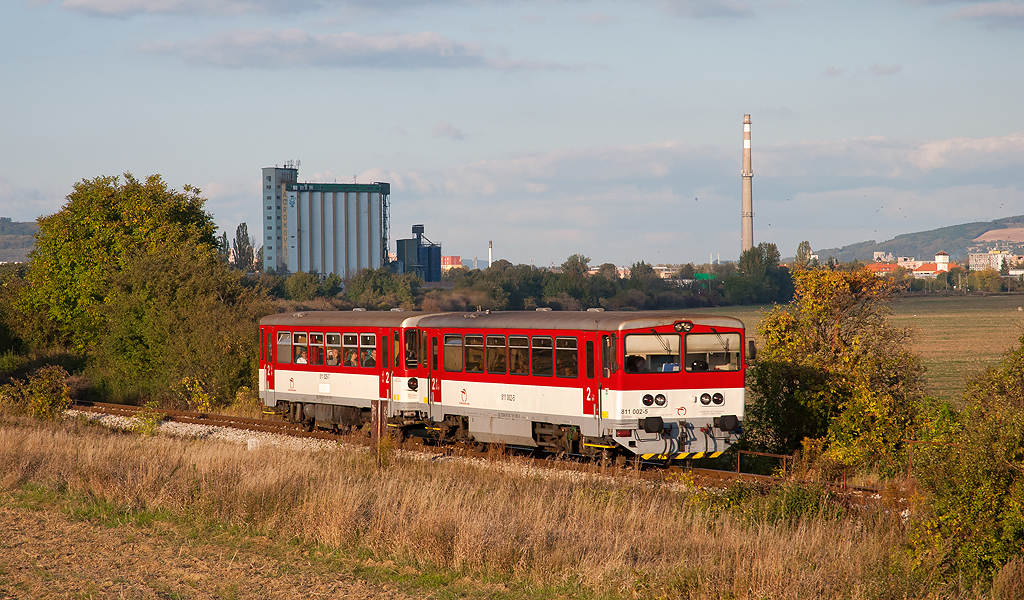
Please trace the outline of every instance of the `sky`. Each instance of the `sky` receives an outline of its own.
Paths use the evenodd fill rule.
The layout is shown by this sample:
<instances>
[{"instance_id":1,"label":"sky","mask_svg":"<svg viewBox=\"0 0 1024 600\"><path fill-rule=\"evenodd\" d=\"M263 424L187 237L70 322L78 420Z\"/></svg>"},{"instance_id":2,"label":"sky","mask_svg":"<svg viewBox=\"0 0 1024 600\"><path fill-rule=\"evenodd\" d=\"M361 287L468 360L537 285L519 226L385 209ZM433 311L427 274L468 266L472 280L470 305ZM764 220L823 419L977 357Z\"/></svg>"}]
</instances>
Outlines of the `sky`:
<instances>
[{"instance_id":1,"label":"sky","mask_svg":"<svg viewBox=\"0 0 1024 600\"><path fill-rule=\"evenodd\" d=\"M258 233L261 220L260 169L299 159L302 182L391 182L391 248L419 222L445 255L486 258L492 240L495 258L546 266L579 252L596 264L675 263L737 260L740 251L743 115L752 115L754 242L774 242L785 257L804 239L816 250L955 224L1024 215L1024 1L892 0L617 0L5 0L0 3L0 52L0 215L24 222L59 210L76 182L104 175L161 175L171 187L199 186L218 225L232 237L239 222Z\"/></svg>"}]
</instances>

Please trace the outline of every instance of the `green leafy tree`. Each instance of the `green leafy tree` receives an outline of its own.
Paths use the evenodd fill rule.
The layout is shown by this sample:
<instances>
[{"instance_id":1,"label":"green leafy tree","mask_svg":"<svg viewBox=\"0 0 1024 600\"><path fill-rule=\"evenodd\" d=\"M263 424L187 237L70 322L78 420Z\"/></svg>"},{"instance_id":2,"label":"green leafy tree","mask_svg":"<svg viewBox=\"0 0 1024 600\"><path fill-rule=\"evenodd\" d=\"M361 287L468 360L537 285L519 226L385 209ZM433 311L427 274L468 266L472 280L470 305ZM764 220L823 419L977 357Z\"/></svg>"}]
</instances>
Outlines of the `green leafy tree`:
<instances>
[{"instance_id":1,"label":"green leafy tree","mask_svg":"<svg viewBox=\"0 0 1024 600\"><path fill-rule=\"evenodd\" d=\"M302 302L312 300L320 295L320 288L319 279L317 275L313 273L303 272L299 272L289 275L284 282L284 291L286 299Z\"/></svg>"},{"instance_id":2,"label":"green leafy tree","mask_svg":"<svg viewBox=\"0 0 1024 600\"><path fill-rule=\"evenodd\" d=\"M155 253L137 252L124 267L110 278L107 301L101 309L107 323L93 350L87 372L104 396L125 400L144 398L170 399L172 388L186 378L202 382L202 387L221 402L231 400L240 386L255 387L258 352L258 319L274 310L269 300L260 290L244 283L244 274L230 268L211 253L188 245L179 247L166 247Z\"/></svg>"},{"instance_id":3,"label":"green leafy tree","mask_svg":"<svg viewBox=\"0 0 1024 600\"><path fill-rule=\"evenodd\" d=\"M236 229L236 235L233 243L233 247L235 259L234 267L245 272L254 270L254 258L253 242L249 235L246 223L240 223Z\"/></svg>"},{"instance_id":4,"label":"green leafy tree","mask_svg":"<svg viewBox=\"0 0 1024 600\"><path fill-rule=\"evenodd\" d=\"M806 267L810 265L812 258L812 250L809 241L802 241L798 246L795 257L794 264L798 267Z\"/></svg>"},{"instance_id":5,"label":"green leafy tree","mask_svg":"<svg viewBox=\"0 0 1024 600\"><path fill-rule=\"evenodd\" d=\"M762 304L772 302L787 302L792 296L793 290L791 277L788 269L780 265L780 254L775 244L766 241L742 252L738 266L739 275L725 279L725 297L732 304Z\"/></svg>"},{"instance_id":6,"label":"green leafy tree","mask_svg":"<svg viewBox=\"0 0 1024 600\"><path fill-rule=\"evenodd\" d=\"M795 272L796 297L789 306L776 306L761 322L758 328L763 344L757 363L748 371L751 397L748 405L745 442L768 452L792 453L807 439L818 440L824 445L826 457L846 466L878 465L892 469L899 464L907 430L915 421L922 392L922 369L919 359L908 348L910 330L895 327L886 320L890 301L896 289L890 280L877 277L865 269L856 272L802 269Z\"/></svg>"},{"instance_id":7,"label":"green leafy tree","mask_svg":"<svg viewBox=\"0 0 1024 600\"><path fill-rule=\"evenodd\" d=\"M925 440L960 444L959 446L923 446L914 456L914 476L930 496L923 517L917 525L911 538L920 561L935 564L952 578L966 576L972 579L990 580L1006 562L1021 555L1024 547L1024 336L998 365L970 381L964 395L966 409L955 419L955 427L925 432Z\"/></svg>"},{"instance_id":8,"label":"green leafy tree","mask_svg":"<svg viewBox=\"0 0 1024 600\"><path fill-rule=\"evenodd\" d=\"M22 308L46 317L46 325L33 332L36 343L66 343L81 351L95 343L105 328L106 313L100 309L108 296L110 278L125 267L127 261L138 253L156 253L167 248L186 245L195 247L200 255L215 254L218 244L211 215L204 210L204 201L199 189L186 185L181 193L169 188L159 175L151 175L142 183L130 174L125 174L123 184L118 177L99 177L77 183L62 209L55 214L40 218L35 247L29 257L28 285L22 298Z\"/></svg>"},{"instance_id":9,"label":"green leafy tree","mask_svg":"<svg viewBox=\"0 0 1024 600\"><path fill-rule=\"evenodd\" d=\"M389 267L385 266L377 269L364 269L351 278L346 287L345 294L352 303L359 307L380 310L385 310L398 307L409 308L414 308L417 294L422 281L413 274L407 273L400 275L391 272Z\"/></svg>"}]
</instances>

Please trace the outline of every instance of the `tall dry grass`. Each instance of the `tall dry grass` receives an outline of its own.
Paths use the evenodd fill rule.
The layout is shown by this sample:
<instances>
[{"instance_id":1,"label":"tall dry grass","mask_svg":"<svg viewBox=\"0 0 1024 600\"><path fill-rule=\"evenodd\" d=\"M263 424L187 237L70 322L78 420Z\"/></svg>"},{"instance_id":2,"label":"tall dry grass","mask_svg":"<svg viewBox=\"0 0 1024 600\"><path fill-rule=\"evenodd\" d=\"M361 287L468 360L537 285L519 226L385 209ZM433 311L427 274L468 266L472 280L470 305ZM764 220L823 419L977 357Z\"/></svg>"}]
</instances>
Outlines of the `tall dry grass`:
<instances>
[{"instance_id":1,"label":"tall dry grass","mask_svg":"<svg viewBox=\"0 0 1024 600\"><path fill-rule=\"evenodd\" d=\"M898 516L880 512L851 512L839 517L826 510L797 520L771 518L754 503L741 510L722 510L715 495L690 493L673 486L564 475L550 476L459 461L431 461L395 456L387 470L380 470L371 454L352 450L296 452L193 440L120 434L76 424L38 426L10 420L0 427L0 486L7 491L31 482L97 498L136 510L165 510L184 517L241 525L342 549L372 552L375 556L425 568L448 570L471 577L484 575L540 585L575 586L601 596L775 598L885 598L962 596L913 573L903 547L906 534Z\"/></svg>"}]
</instances>

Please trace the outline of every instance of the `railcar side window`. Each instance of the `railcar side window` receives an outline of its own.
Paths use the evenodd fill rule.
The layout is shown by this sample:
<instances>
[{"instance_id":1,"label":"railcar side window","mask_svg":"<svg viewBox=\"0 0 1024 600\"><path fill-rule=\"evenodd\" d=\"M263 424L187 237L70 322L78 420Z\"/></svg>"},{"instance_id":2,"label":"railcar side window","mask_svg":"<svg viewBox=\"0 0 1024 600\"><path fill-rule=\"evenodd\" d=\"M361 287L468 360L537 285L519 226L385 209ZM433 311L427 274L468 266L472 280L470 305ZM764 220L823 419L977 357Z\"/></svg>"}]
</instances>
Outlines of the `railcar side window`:
<instances>
[{"instance_id":1,"label":"railcar side window","mask_svg":"<svg viewBox=\"0 0 1024 600\"><path fill-rule=\"evenodd\" d=\"M536 376L551 376L553 371L553 364L552 341L551 337L533 336L531 350L532 370L532 374Z\"/></svg>"},{"instance_id":2,"label":"railcar side window","mask_svg":"<svg viewBox=\"0 0 1024 600\"><path fill-rule=\"evenodd\" d=\"M390 355L388 351L388 338L386 334L381 337L381 366L385 368L390 368Z\"/></svg>"},{"instance_id":3,"label":"railcar side window","mask_svg":"<svg viewBox=\"0 0 1024 600\"><path fill-rule=\"evenodd\" d=\"M266 343L267 358L267 362L273 362L273 336L268 332Z\"/></svg>"},{"instance_id":4,"label":"railcar side window","mask_svg":"<svg viewBox=\"0 0 1024 600\"><path fill-rule=\"evenodd\" d=\"M401 343L400 334L398 330L393 330L393 363L396 368L400 368Z\"/></svg>"},{"instance_id":5,"label":"railcar side window","mask_svg":"<svg viewBox=\"0 0 1024 600\"><path fill-rule=\"evenodd\" d=\"M309 356L310 364L315 365L324 365L324 335L321 333L309 333Z\"/></svg>"},{"instance_id":6,"label":"railcar side window","mask_svg":"<svg viewBox=\"0 0 1024 600\"><path fill-rule=\"evenodd\" d=\"M308 337L306 333L293 333L293 359L295 364L308 364L307 349L306 345L308 340Z\"/></svg>"},{"instance_id":7,"label":"railcar side window","mask_svg":"<svg viewBox=\"0 0 1024 600\"><path fill-rule=\"evenodd\" d=\"M634 334L626 335L624 340L625 358L625 369L627 373L667 373L680 371L681 361L680 353L681 343L680 336L674 333L668 334L650 333L652 334Z\"/></svg>"},{"instance_id":8,"label":"railcar side window","mask_svg":"<svg viewBox=\"0 0 1024 600\"><path fill-rule=\"evenodd\" d=\"M555 372L557 376L576 378L578 375L578 342L576 337L558 337L555 341Z\"/></svg>"},{"instance_id":9,"label":"railcar side window","mask_svg":"<svg viewBox=\"0 0 1024 600\"><path fill-rule=\"evenodd\" d=\"M418 365L418 358L420 353L419 348L419 337L417 329L405 330L405 364L406 368L416 368Z\"/></svg>"},{"instance_id":10,"label":"railcar side window","mask_svg":"<svg viewBox=\"0 0 1024 600\"><path fill-rule=\"evenodd\" d=\"M487 372L493 374L505 374L507 354L506 343L504 336L487 336L486 340L487 364Z\"/></svg>"},{"instance_id":11,"label":"railcar side window","mask_svg":"<svg viewBox=\"0 0 1024 600\"><path fill-rule=\"evenodd\" d=\"M595 371L594 358L595 358L594 345L594 341L586 341L586 372L588 378L593 379L595 375Z\"/></svg>"},{"instance_id":12,"label":"railcar side window","mask_svg":"<svg viewBox=\"0 0 1024 600\"><path fill-rule=\"evenodd\" d=\"M446 334L444 337L444 367L446 371L459 372L463 370L462 336L458 334Z\"/></svg>"},{"instance_id":13,"label":"railcar side window","mask_svg":"<svg viewBox=\"0 0 1024 600\"><path fill-rule=\"evenodd\" d=\"M360 334L360 365L364 367L376 367L376 334Z\"/></svg>"},{"instance_id":14,"label":"railcar side window","mask_svg":"<svg viewBox=\"0 0 1024 600\"><path fill-rule=\"evenodd\" d=\"M277 356L278 362L286 364L291 363L291 332L281 332L277 333L277 346L278 344Z\"/></svg>"},{"instance_id":15,"label":"railcar side window","mask_svg":"<svg viewBox=\"0 0 1024 600\"><path fill-rule=\"evenodd\" d=\"M327 355L326 364L329 366L339 366L341 363L341 334L337 333L326 333Z\"/></svg>"},{"instance_id":16,"label":"railcar side window","mask_svg":"<svg viewBox=\"0 0 1024 600\"><path fill-rule=\"evenodd\" d=\"M525 336L509 336L509 371L511 374L524 375L529 375L529 339Z\"/></svg>"},{"instance_id":17,"label":"railcar side window","mask_svg":"<svg viewBox=\"0 0 1024 600\"><path fill-rule=\"evenodd\" d=\"M358 346L358 336L354 333L345 333L342 335L343 349L343 366L350 367L359 367Z\"/></svg>"},{"instance_id":18,"label":"railcar side window","mask_svg":"<svg viewBox=\"0 0 1024 600\"><path fill-rule=\"evenodd\" d=\"M433 338L432 351L432 365L431 367L433 371L438 371L438 339L436 336Z\"/></svg>"},{"instance_id":19,"label":"railcar side window","mask_svg":"<svg viewBox=\"0 0 1024 600\"><path fill-rule=\"evenodd\" d=\"M716 371L736 371L740 369L740 357L741 345L739 333L723 333L695 334L691 333L686 335L685 363L687 372Z\"/></svg>"},{"instance_id":20,"label":"railcar side window","mask_svg":"<svg viewBox=\"0 0 1024 600\"><path fill-rule=\"evenodd\" d=\"M266 331L262 328L260 328L260 361L262 362L266 360L265 354L264 353L265 345Z\"/></svg>"},{"instance_id":21,"label":"railcar side window","mask_svg":"<svg viewBox=\"0 0 1024 600\"><path fill-rule=\"evenodd\" d=\"M484 373L484 340L483 336L477 335L466 335L465 340L465 368L466 372L479 373Z\"/></svg>"}]
</instances>

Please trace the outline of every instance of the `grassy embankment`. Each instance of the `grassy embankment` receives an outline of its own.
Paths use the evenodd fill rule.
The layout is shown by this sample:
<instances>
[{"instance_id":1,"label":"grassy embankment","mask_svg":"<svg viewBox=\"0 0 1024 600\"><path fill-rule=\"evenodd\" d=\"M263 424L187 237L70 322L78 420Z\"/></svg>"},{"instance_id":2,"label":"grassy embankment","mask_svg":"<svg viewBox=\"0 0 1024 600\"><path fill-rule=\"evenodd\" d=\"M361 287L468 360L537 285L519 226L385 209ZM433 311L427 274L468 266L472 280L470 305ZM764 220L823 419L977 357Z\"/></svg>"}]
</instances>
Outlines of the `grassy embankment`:
<instances>
[{"instance_id":1,"label":"grassy embankment","mask_svg":"<svg viewBox=\"0 0 1024 600\"><path fill-rule=\"evenodd\" d=\"M293 545L327 552L304 552L299 564L282 564L278 568L315 568L314 562L342 558L348 574L399 582L407 592L447 595L449 584L466 594L494 597L596 597L875 598L943 591L955 597L969 597L962 590L945 588L920 573L911 576L904 523L896 511L845 509L818 491L795 487L764 493L748 490L721 496L685 491L684 486L586 477L544 476L515 469L498 470L466 461L426 461L395 455L389 468L381 471L368 453L352 450L301 452L110 432L74 421L44 426L9 416L0 428L1 506L16 502L89 519L112 509L124 513L114 521L144 528L158 522L191 531L233 532L226 551L250 538L268 539L278 549ZM0 570L0 588L11 575Z\"/></svg>"}]
</instances>

